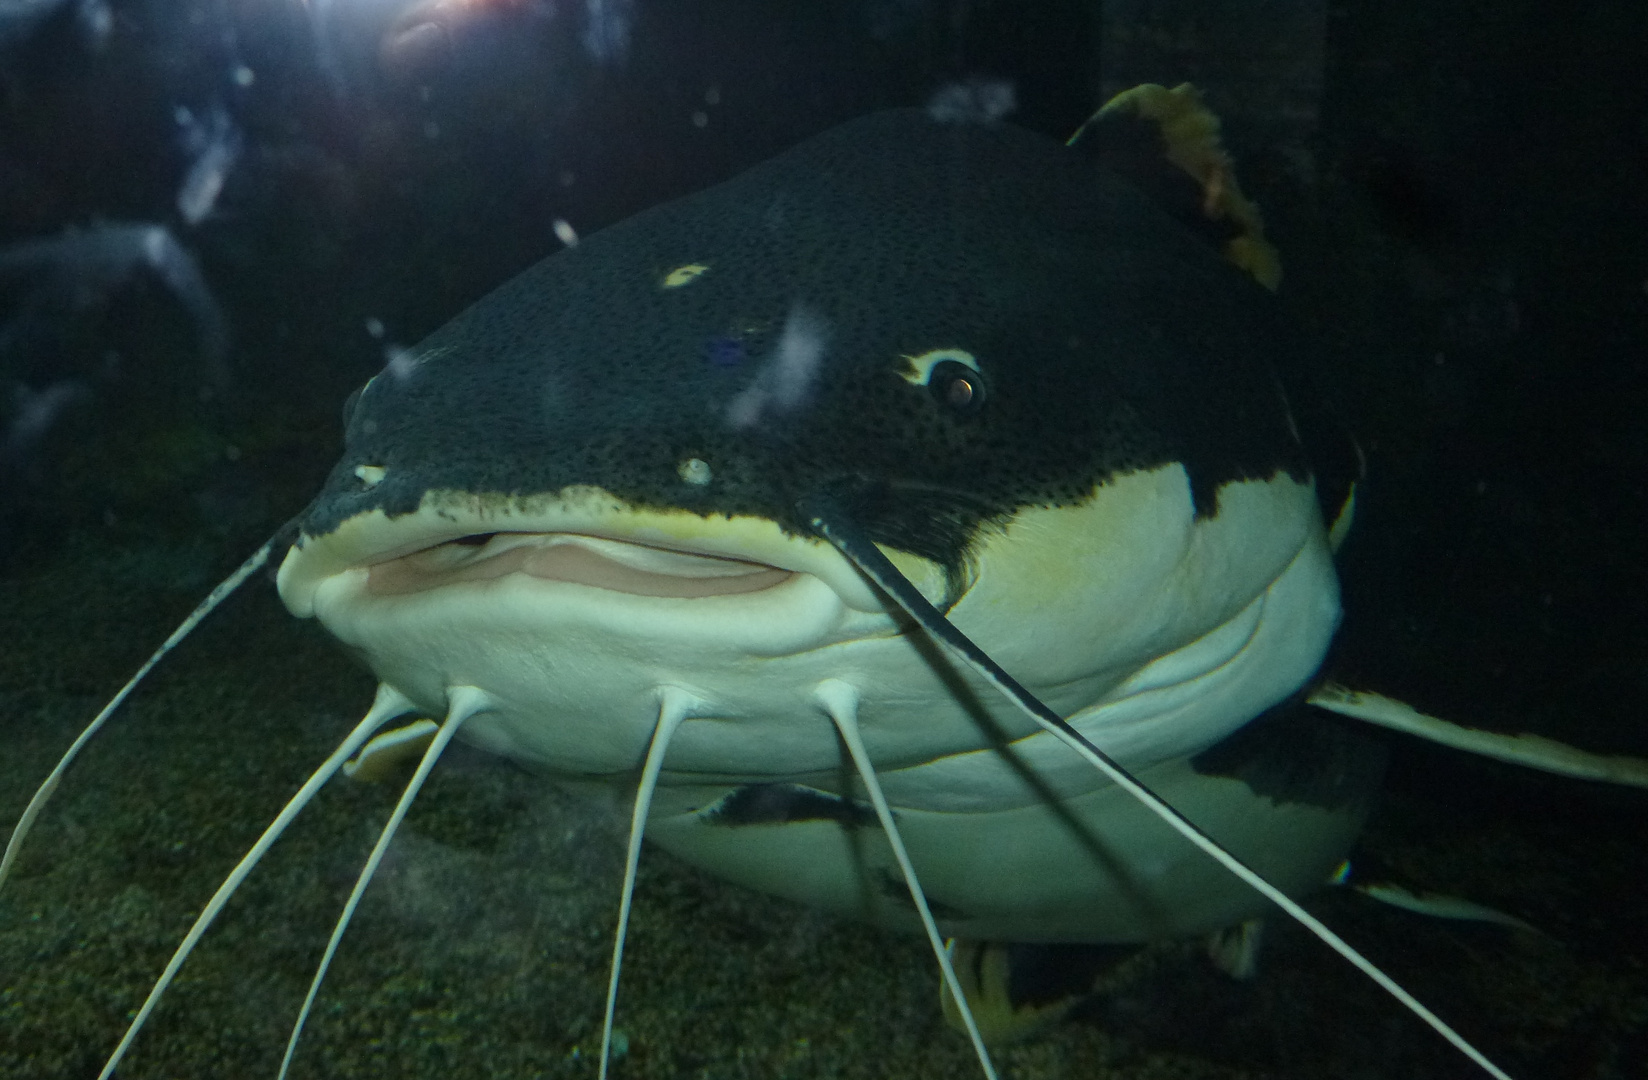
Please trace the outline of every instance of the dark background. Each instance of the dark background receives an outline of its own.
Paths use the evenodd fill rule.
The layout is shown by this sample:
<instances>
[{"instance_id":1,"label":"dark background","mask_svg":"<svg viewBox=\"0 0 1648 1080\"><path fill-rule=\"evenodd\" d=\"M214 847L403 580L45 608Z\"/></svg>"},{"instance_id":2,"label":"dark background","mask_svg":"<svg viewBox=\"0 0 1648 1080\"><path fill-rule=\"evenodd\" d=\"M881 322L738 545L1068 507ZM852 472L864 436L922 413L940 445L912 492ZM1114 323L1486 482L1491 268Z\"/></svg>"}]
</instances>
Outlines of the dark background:
<instances>
[{"instance_id":1,"label":"dark background","mask_svg":"<svg viewBox=\"0 0 1648 1080\"><path fill-rule=\"evenodd\" d=\"M232 328L227 388L205 381L190 316L150 273L104 287L84 273L0 272L0 422L15 433L22 388L75 388L44 433L0 457L0 617L8 628L0 733L58 748L198 597L309 498L338 449L338 405L400 345L410 345L510 275L558 248L557 218L584 233L714 181L841 120L975 78L1010 81L1019 104L1011 120L1063 138L1113 89L1193 78L1226 121L1226 139L1284 257L1283 297L1321 336L1323 377L1369 456L1357 527L1341 557L1347 617L1332 664L1341 677L1460 721L1543 733L1600 751L1648 754L1643 483L1648 463L1648 6L1626 2L1254 3L666 0L630 4L503 0L466 4L445 48L397 65L382 58L405 2L333 0L322 34L296 2L115 0L107 33L90 32L77 4L38 4L39 17L0 25L0 248L114 221L158 221L195 255ZM1551 934L1560 957L1526 943L1346 906L1341 916L1415 949L1402 963L1521 1076L1648 1076L1648 993L1634 916L1646 876L1642 796L1538 776L1395 738L1389 800L1369 831L1370 858L1421 884L1510 909ZM1284 958L1253 999L1172 981L1118 1002L1106 1028L1142 1047L1130 1071L1193 1058L1211 1069L1302 1075L1455 1076L1466 1068L1374 998L1368 1015L1310 1011L1318 962L1280 930ZM225 109L244 145L211 215L192 227L173 208L190 163L174 112ZM279 617L265 598L213 620L228 650L181 663L240 662L267 648ZM720 1051L644 1057L631 1062L661 1075L722 1075ZM101 1039L131 1002L112 999L90 1029ZM275 670L214 691L239 701L255 679L304 682ZM101 592L72 582L90 565L103 566ZM42 1076L83 1074L29 1057ZM17 994L0 1016L37 1012Z\"/></svg>"}]
</instances>

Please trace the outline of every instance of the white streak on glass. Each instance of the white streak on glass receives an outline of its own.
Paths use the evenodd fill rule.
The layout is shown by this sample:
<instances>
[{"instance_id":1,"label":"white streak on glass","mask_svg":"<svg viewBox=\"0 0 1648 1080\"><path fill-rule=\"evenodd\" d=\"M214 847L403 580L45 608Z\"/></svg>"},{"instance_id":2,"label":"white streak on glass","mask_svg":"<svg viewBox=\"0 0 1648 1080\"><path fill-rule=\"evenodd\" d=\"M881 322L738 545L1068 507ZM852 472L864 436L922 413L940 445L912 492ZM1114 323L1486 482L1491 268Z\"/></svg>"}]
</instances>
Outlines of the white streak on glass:
<instances>
[{"instance_id":1,"label":"white streak on glass","mask_svg":"<svg viewBox=\"0 0 1648 1080\"><path fill-rule=\"evenodd\" d=\"M752 383L728 402L727 422L735 429L747 429L763 421L768 415L791 412L805 401L816 378L827 345L828 325L822 317L799 304L791 310L776 349L763 364Z\"/></svg>"}]
</instances>

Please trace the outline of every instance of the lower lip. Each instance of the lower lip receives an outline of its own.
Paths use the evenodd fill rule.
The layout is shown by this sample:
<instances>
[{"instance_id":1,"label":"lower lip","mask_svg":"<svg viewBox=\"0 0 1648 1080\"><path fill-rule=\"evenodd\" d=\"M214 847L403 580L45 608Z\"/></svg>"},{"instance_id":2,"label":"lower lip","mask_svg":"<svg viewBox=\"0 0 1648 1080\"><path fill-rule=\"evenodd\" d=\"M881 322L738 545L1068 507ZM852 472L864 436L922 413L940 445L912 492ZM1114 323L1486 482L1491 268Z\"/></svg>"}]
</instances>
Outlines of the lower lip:
<instances>
[{"instance_id":1,"label":"lower lip","mask_svg":"<svg viewBox=\"0 0 1648 1080\"><path fill-rule=\"evenodd\" d=\"M628 594L669 598L690 598L746 594L777 586L795 576L793 572L758 563L650 549L611 541L592 542L581 538L558 538L539 544L520 539L494 554L476 553L477 557L452 565L440 556L451 550L445 545L371 566L368 589L376 595L405 595L456 583L488 580L519 572L541 580L566 582ZM671 572L659 572L639 564L667 563ZM596 549L597 542L601 548L633 557L620 559Z\"/></svg>"}]
</instances>

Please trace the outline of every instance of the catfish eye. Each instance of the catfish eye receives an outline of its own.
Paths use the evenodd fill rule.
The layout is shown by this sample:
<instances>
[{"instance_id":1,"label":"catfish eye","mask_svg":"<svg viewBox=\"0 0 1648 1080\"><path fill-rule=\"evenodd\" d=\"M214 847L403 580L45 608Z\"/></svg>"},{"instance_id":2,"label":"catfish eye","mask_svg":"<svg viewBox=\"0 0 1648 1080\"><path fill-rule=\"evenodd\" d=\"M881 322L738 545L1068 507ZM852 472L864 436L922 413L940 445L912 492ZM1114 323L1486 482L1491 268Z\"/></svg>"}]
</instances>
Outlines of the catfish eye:
<instances>
[{"instance_id":1,"label":"catfish eye","mask_svg":"<svg viewBox=\"0 0 1648 1080\"><path fill-rule=\"evenodd\" d=\"M930 372L927 384L935 399L958 416L969 416L975 414L982 406L987 396L984 382L979 372L965 364L954 360L945 360L934 365Z\"/></svg>"}]
</instances>

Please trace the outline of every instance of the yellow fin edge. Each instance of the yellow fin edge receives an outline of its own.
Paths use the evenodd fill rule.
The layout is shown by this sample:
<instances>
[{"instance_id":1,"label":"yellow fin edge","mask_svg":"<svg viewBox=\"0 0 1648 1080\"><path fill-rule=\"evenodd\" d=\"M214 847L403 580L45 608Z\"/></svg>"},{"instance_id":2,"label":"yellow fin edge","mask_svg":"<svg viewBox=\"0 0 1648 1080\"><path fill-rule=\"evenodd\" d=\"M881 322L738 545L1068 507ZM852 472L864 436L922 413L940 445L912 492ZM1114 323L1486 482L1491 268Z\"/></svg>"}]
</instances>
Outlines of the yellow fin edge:
<instances>
[{"instance_id":1,"label":"yellow fin edge","mask_svg":"<svg viewBox=\"0 0 1648 1080\"><path fill-rule=\"evenodd\" d=\"M1279 287L1282 271L1278 251L1265 239L1260 209L1240 191L1232 159L1220 142L1221 120L1204 104L1201 93L1191 84L1184 83L1170 89L1157 84L1142 84L1117 94L1095 114L1095 119L1111 113L1131 113L1156 124L1162 135L1168 159L1194 179L1203 191L1202 213L1211 221L1230 221L1240 232L1224 246L1224 256L1272 292Z\"/></svg>"}]
</instances>

